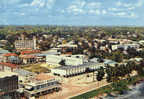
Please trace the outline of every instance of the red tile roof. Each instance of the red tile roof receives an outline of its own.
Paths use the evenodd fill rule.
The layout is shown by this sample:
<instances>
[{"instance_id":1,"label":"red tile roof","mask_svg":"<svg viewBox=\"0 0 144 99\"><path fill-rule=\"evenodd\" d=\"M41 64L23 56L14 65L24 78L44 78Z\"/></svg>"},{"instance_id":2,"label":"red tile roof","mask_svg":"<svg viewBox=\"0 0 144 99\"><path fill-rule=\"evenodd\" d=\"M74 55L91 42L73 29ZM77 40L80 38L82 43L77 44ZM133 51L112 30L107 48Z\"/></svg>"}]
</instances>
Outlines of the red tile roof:
<instances>
[{"instance_id":1,"label":"red tile roof","mask_svg":"<svg viewBox=\"0 0 144 99\"><path fill-rule=\"evenodd\" d=\"M3 55L7 57L10 56L19 56L17 54L13 53L7 53Z\"/></svg>"},{"instance_id":2,"label":"red tile roof","mask_svg":"<svg viewBox=\"0 0 144 99\"><path fill-rule=\"evenodd\" d=\"M8 63L0 62L1 65L7 66L12 68L16 68L19 67L15 64Z\"/></svg>"},{"instance_id":3,"label":"red tile roof","mask_svg":"<svg viewBox=\"0 0 144 99\"><path fill-rule=\"evenodd\" d=\"M41 51L39 50L33 50L29 51L22 51L21 53L22 55L27 54L39 53Z\"/></svg>"}]
</instances>

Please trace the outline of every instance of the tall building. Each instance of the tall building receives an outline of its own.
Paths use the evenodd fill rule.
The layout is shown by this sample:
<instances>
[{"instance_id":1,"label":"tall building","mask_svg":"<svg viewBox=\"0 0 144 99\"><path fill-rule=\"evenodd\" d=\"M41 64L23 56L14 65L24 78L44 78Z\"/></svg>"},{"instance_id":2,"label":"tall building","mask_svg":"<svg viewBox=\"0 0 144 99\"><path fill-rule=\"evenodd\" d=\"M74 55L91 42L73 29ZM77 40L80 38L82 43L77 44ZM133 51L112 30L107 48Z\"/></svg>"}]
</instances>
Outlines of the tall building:
<instances>
[{"instance_id":1,"label":"tall building","mask_svg":"<svg viewBox=\"0 0 144 99\"><path fill-rule=\"evenodd\" d=\"M0 72L0 99L8 99L6 98L11 99L19 99L16 92L18 88L18 78L17 74L10 72Z\"/></svg>"},{"instance_id":2,"label":"tall building","mask_svg":"<svg viewBox=\"0 0 144 99\"><path fill-rule=\"evenodd\" d=\"M15 41L15 46L16 50L31 50L36 49L36 38L34 35L32 40L26 39L25 35L23 34L21 34L21 38L18 38L20 39Z\"/></svg>"}]
</instances>

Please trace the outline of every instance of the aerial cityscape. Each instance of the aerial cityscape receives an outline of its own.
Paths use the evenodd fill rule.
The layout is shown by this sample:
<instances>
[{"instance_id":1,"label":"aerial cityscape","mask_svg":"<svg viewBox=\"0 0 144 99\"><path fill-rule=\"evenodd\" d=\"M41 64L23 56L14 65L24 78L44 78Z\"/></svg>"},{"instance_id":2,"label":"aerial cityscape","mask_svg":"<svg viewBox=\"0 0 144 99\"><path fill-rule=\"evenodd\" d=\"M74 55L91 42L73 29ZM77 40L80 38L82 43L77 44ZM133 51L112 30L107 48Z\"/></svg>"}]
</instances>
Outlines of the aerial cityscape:
<instances>
[{"instance_id":1,"label":"aerial cityscape","mask_svg":"<svg viewBox=\"0 0 144 99\"><path fill-rule=\"evenodd\" d=\"M26 0L0 0L0 99L144 99L144 26L143 22L144 22L143 14L144 0L108 0L110 1L102 0Z\"/></svg>"}]
</instances>

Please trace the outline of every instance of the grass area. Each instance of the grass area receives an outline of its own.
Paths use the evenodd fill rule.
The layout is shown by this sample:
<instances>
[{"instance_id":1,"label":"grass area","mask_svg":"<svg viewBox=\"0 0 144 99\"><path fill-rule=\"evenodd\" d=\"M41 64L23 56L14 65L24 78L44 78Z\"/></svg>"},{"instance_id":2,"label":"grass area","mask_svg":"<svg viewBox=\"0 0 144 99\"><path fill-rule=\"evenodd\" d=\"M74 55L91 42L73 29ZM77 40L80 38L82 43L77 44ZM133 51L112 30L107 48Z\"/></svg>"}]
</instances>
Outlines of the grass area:
<instances>
[{"instance_id":1,"label":"grass area","mask_svg":"<svg viewBox=\"0 0 144 99\"><path fill-rule=\"evenodd\" d=\"M24 66L21 68L27 70L31 72L40 73L45 72L49 72L50 70L46 68L41 66L41 64L29 64L31 65Z\"/></svg>"},{"instance_id":2,"label":"grass area","mask_svg":"<svg viewBox=\"0 0 144 99\"><path fill-rule=\"evenodd\" d=\"M120 91L125 90L130 90L125 86L128 85L126 86L134 84L138 81L144 78L143 76L135 76L130 78L132 79L130 80L128 80L124 79L126 80L122 80L117 84L119 84L118 87L113 86L116 85L114 83L100 88L99 89L88 92L75 97L70 98L72 99L87 99L91 98L95 96L98 96L100 94L108 93Z\"/></svg>"},{"instance_id":3,"label":"grass area","mask_svg":"<svg viewBox=\"0 0 144 99\"><path fill-rule=\"evenodd\" d=\"M42 67L49 69L52 69L60 66L55 65L45 64L41 64L41 68Z\"/></svg>"}]
</instances>

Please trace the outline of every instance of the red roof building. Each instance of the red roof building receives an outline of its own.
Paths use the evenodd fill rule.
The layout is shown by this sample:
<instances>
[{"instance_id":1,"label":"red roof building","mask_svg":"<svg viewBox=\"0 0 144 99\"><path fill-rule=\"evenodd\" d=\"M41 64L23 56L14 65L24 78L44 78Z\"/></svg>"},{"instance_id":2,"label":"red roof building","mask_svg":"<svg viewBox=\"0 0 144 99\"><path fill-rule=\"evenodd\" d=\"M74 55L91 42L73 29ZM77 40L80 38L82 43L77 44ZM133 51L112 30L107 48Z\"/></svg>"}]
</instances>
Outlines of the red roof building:
<instances>
[{"instance_id":1,"label":"red roof building","mask_svg":"<svg viewBox=\"0 0 144 99\"><path fill-rule=\"evenodd\" d=\"M6 57L13 56L19 56L17 54L13 53L8 53L3 55Z\"/></svg>"},{"instance_id":2,"label":"red roof building","mask_svg":"<svg viewBox=\"0 0 144 99\"><path fill-rule=\"evenodd\" d=\"M30 51L22 51L21 53L22 55L29 54L40 53L40 50L32 50Z\"/></svg>"},{"instance_id":3,"label":"red roof building","mask_svg":"<svg viewBox=\"0 0 144 99\"><path fill-rule=\"evenodd\" d=\"M0 65L6 66L12 68L17 68L19 67L15 64L8 63L0 62Z\"/></svg>"}]
</instances>

